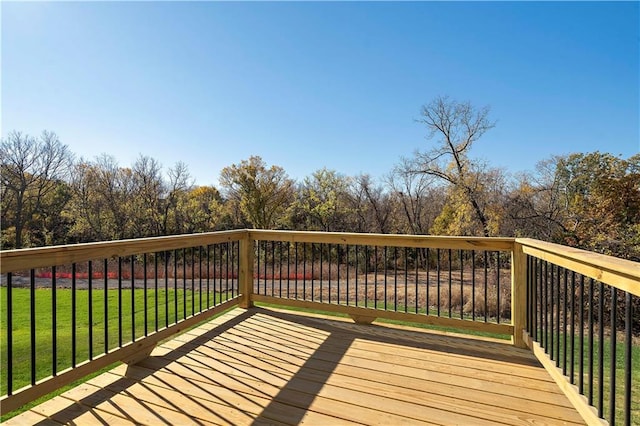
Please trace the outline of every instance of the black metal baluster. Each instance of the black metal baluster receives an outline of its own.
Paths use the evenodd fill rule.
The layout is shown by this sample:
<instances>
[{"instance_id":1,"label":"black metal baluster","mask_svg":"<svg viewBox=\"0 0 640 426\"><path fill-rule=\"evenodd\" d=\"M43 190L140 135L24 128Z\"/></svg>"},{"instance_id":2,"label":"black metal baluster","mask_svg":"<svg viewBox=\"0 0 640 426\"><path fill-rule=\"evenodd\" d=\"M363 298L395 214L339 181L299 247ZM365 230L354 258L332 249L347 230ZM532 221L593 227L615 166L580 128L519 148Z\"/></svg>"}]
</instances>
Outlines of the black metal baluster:
<instances>
[{"instance_id":1,"label":"black metal baluster","mask_svg":"<svg viewBox=\"0 0 640 426\"><path fill-rule=\"evenodd\" d=\"M498 325L500 323L501 315L501 302L500 271L500 252L496 252L496 291L497 299L496 303L497 309L496 316Z\"/></svg>"},{"instance_id":2,"label":"black metal baluster","mask_svg":"<svg viewBox=\"0 0 640 426\"><path fill-rule=\"evenodd\" d=\"M398 247L394 247L393 250L393 310L398 313Z\"/></svg>"},{"instance_id":3,"label":"black metal baluster","mask_svg":"<svg viewBox=\"0 0 640 426\"><path fill-rule=\"evenodd\" d=\"M186 319L187 315L187 261L186 248L182 248L182 257L183 281L182 279L183 287L183 319Z\"/></svg>"},{"instance_id":4,"label":"black metal baluster","mask_svg":"<svg viewBox=\"0 0 640 426\"><path fill-rule=\"evenodd\" d=\"M35 289L35 269L31 269L30 272L30 344L31 378L31 385L35 385L36 381L36 312Z\"/></svg>"},{"instance_id":5,"label":"black metal baluster","mask_svg":"<svg viewBox=\"0 0 640 426\"><path fill-rule=\"evenodd\" d=\"M174 311L175 309L174 316L174 322L177 323L178 321L178 311L179 313L178 306L178 258L177 253L178 253L177 249L175 249L173 254L174 258Z\"/></svg>"},{"instance_id":6,"label":"black metal baluster","mask_svg":"<svg viewBox=\"0 0 640 426\"><path fill-rule=\"evenodd\" d=\"M384 258L383 266L384 278L384 308L385 312L387 310L388 300L388 289L387 291L388 284L387 263L388 246L384 246L384 254L383 252Z\"/></svg>"},{"instance_id":7,"label":"black metal baluster","mask_svg":"<svg viewBox=\"0 0 640 426\"><path fill-rule=\"evenodd\" d=\"M218 266L219 270L219 278L218 283L219 287L218 290L220 299L223 300L224 296L226 296L226 292L223 289L223 283L225 279L226 271L224 264L223 266L223 261L225 257L223 250L223 245L219 243L219 262ZM265 250L265 260L266 258L266 248ZM265 268L266 266L266 260L265 262Z\"/></svg>"},{"instance_id":8,"label":"black metal baluster","mask_svg":"<svg viewBox=\"0 0 640 426\"><path fill-rule=\"evenodd\" d=\"M632 376L633 372L632 367L632 335L633 313L632 295L628 292L625 292L625 360L624 375L625 373L624 396L624 421L626 426L631 426L631 410Z\"/></svg>"},{"instance_id":9,"label":"black metal baluster","mask_svg":"<svg viewBox=\"0 0 640 426\"><path fill-rule=\"evenodd\" d=\"M464 302L464 285L463 264L463 250L459 250L459 254L460 276L460 318L462 319L464 318L463 314Z\"/></svg>"},{"instance_id":10,"label":"black metal baluster","mask_svg":"<svg viewBox=\"0 0 640 426\"><path fill-rule=\"evenodd\" d=\"M350 280L349 273L349 262L350 264L349 257L349 245L346 245L346 297L346 303L348 307L349 305L349 293L350 295L349 288L349 278Z\"/></svg>"},{"instance_id":11,"label":"black metal baluster","mask_svg":"<svg viewBox=\"0 0 640 426\"><path fill-rule=\"evenodd\" d=\"M331 261L332 255L331 257L332 251L332 246L330 243L328 246L328 257L329 255L328 263L329 261L328 270L328 303L331 304L331 289L332 291L331 284Z\"/></svg>"},{"instance_id":12,"label":"black metal baluster","mask_svg":"<svg viewBox=\"0 0 640 426\"><path fill-rule=\"evenodd\" d=\"M337 243L336 247L337 261L337 279L336 277L337 285L336 283L337 289L337 304L340 304L340 280L341 258L341 245Z\"/></svg>"},{"instance_id":13,"label":"black metal baluster","mask_svg":"<svg viewBox=\"0 0 640 426\"><path fill-rule=\"evenodd\" d=\"M575 273L576 272L572 271L571 280L571 308L570 306L571 314L570 334L571 336L571 353L570 370L571 384L575 384L575 297L576 284L575 279Z\"/></svg>"},{"instance_id":14,"label":"black metal baluster","mask_svg":"<svg viewBox=\"0 0 640 426\"><path fill-rule=\"evenodd\" d=\"M278 242L279 254L279 297L282 298L282 274L283 270L282 265L283 258L282 247L282 242L280 241ZM322 256L321 258L321 265L322 263ZM321 269L322 271L322 266Z\"/></svg>"},{"instance_id":15,"label":"black metal baluster","mask_svg":"<svg viewBox=\"0 0 640 426\"><path fill-rule=\"evenodd\" d=\"M260 294L260 253L261 241L258 241L256 247L257 245L257 254L256 258L257 266L256 264L257 282L257 294ZM215 291L215 245L214 247L214 293Z\"/></svg>"},{"instance_id":16,"label":"black metal baluster","mask_svg":"<svg viewBox=\"0 0 640 426\"><path fill-rule=\"evenodd\" d=\"M484 253L484 322L488 322L488 253L485 249ZM439 300L439 293L438 298ZM439 271L438 274L439 276Z\"/></svg>"},{"instance_id":17,"label":"black metal baluster","mask_svg":"<svg viewBox=\"0 0 640 426\"><path fill-rule=\"evenodd\" d=\"M436 266L437 274L437 316L440 316L441 311L440 307L441 303L440 304L441 298L441 288L440 259L440 250L438 247L437 252Z\"/></svg>"},{"instance_id":18,"label":"black metal baluster","mask_svg":"<svg viewBox=\"0 0 640 426\"><path fill-rule=\"evenodd\" d=\"M414 262L415 272L414 270L415 276L415 293L414 291L415 299L415 313L417 314L419 311L419 271L418 269L419 265L418 256L419 248L414 248Z\"/></svg>"},{"instance_id":19,"label":"black metal baluster","mask_svg":"<svg viewBox=\"0 0 640 426\"><path fill-rule=\"evenodd\" d=\"M71 367L76 367L76 349L77 345L76 322L76 296L76 265L74 262L72 265L72 282L71 305L71 314L72 318L71 325L71 336L72 340L71 347Z\"/></svg>"},{"instance_id":20,"label":"black metal baluster","mask_svg":"<svg viewBox=\"0 0 640 426\"><path fill-rule=\"evenodd\" d=\"M306 283L307 279L306 272L306 265L307 261L306 257L307 257L306 243L307 242L303 243L303 300L307 300L306 291Z\"/></svg>"},{"instance_id":21,"label":"black metal baluster","mask_svg":"<svg viewBox=\"0 0 640 426\"><path fill-rule=\"evenodd\" d=\"M221 302L221 295L218 295L217 286L217 280L218 282L217 276L218 270L216 260L216 253L218 245L213 245L213 261L212 259L213 267L213 291L214 305L218 302L219 297ZM260 243L259 241L257 246L258 250L257 257L257 262L258 284L257 289L259 295L260 291L260 281L259 277L260 271Z\"/></svg>"},{"instance_id":22,"label":"black metal baluster","mask_svg":"<svg viewBox=\"0 0 640 426\"><path fill-rule=\"evenodd\" d=\"M430 314L430 279L430 250L428 247L426 250L426 263L425 267L426 273L426 307L425 305L426 310L425 314L428 315Z\"/></svg>"},{"instance_id":23,"label":"black metal baluster","mask_svg":"<svg viewBox=\"0 0 640 426\"><path fill-rule=\"evenodd\" d=\"M203 247L199 245L198 250L198 272L199 291L198 296L199 294L198 300L199 312L203 312L203 297L202 293L203 285L202 261L203 253Z\"/></svg>"},{"instance_id":24,"label":"black metal baluster","mask_svg":"<svg viewBox=\"0 0 640 426\"><path fill-rule=\"evenodd\" d=\"M598 376L599 381L598 386L598 417L604 418L604 352L604 308L605 299L604 283L599 282L599 301L598 324L599 328L598 333Z\"/></svg>"},{"instance_id":25,"label":"black metal baluster","mask_svg":"<svg viewBox=\"0 0 640 426\"><path fill-rule=\"evenodd\" d=\"M148 278L147 269L148 264L147 259L147 253L143 253L143 299L144 321L144 336L148 336L148 286L147 282Z\"/></svg>"},{"instance_id":26,"label":"black metal baluster","mask_svg":"<svg viewBox=\"0 0 640 426\"><path fill-rule=\"evenodd\" d=\"M294 247L294 254L295 270L294 287L295 285L294 291L294 295L295 299L298 299L298 244L299 243L295 242Z\"/></svg>"},{"instance_id":27,"label":"black metal baluster","mask_svg":"<svg viewBox=\"0 0 640 426\"><path fill-rule=\"evenodd\" d=\"M404 304L405 308L404 310L406 314L408 311L408 306L409 302L408 297L408 277L409 273L408 268L408 248L404 247L404 260L405 258L404 274L405 278L404 283L404 297L405 301Z\"/></svg>"},{"instance_id":28,"label":"black metal baluster","mask_svg":"<svg viewBox=\"0 0 640 426\"><path fill-rule=\"evenodd\" d=\"M108 320L109 316L108 311L108 265L108 259L103 259L104 264L103 268L104 274L104 308L104 352L106 355L109 351L109 329Z\"/></svg>"},{"instance_id":29,"label":"black metal baluster","mask_svg":"<svg viewBox=\"0 0 640 426\"><path fill-rule=\"evenodd\" d=\"M472 320L475 321L476 319L476 265L475 250L471 250L472 264Z\"/></svg>"},{"instance_id":30,"label":"black metal baluster","mask_svg":"<svg viewBox=\"0 0 640 426\"><path fill-rule=\"evenodd\" d=\"M130 259L131 265L130 270L131 268L131 302L132 334L132 342L135 342L135 297L134 293L135 283L135 259L133 254Z\"/></svg>"},{"instance_id":31,"label":"black metal baluster","mask_svg":"<svg viewBox=\"0 0 640 426\"><path fill-rule=\"evenodd\" d=\"M291 255L291 243L287 241L287 254L286 258L287 262L287 269L286 290L286 297L290 299L290 289L291 273L290 269L291 265L290 259Z\"/></svg>"},{"instance_id":32,"label":"black metal baluster","mask_svg":"<svg viewBox=\"0 0 640 426\"><path fill-rule=\"evenodd\" d=\"M568 271L563 267L563 314L562 312L563 318L562 330L563 334L562 367L563 375L567 375L567 306L568 288L567 284L568 276Z\"/></svg>"},{"instance_id":33,"label":"black metal baluster","mask_svg":"<svg viewBox=\"0 0 640 426\"><path fill-rule=\"evenodd\" d=\"M589 304L588 313L588 327L589 331L588 340L588 375L589 379L588 384L589 395L588 397L589 405L594 405L593 391L594 381L594 341L593 343L594 335L593 325L594 319L593 305L594 285L594 281L591 277L589 284L588 293Z\"/></svg>"},{"instance_id":34,"label":"black metal baluster","mask_svg":"<svg viewBox=\"0 0 640 426\"><path fill-rule=\"evenodd\" d=\"M8 395L13 395L13 308L12 285L12 279L13 275L10 271L7 275L7 391Z\"/></svg>"},{"instance_id":35,"label":"black metal baluster","mask_svg":"<svg viewBox=\"0 0 640 426\"><path fill-rule=\"evenodd\" d=\"M210 290L211 266L210 262L211 258L211 246L209 243L206 247L206 254L207 258L206 269L207 270L206 287L207 308L211 307L210 294ZM216 303L214 298L214 300L214 306Z\"/></svg>"},{"instance_id":36,"label":"black metal baluster","mask_svg":"<svg viewBox=\"0 0 640 426\"><path fill-rule=\"evenodd\" d=\"M551 279L551 286L550 293L551 297L550 304L550 331L551 329L550 338L550 356L551 360L555 360L554 356L555 354L555 347L554 343L555 339L555 328L554 324L555 320L554 316L555 308L554 300L555 296L555 288L556 288L555 284L554 275L555 265L551 264L551 271L550 275Z\"/></svg>"},{"instance_id":37,"label":"black metal baluster","mask_svg":"<svg viewBox=\"0 0 640 426\"><path fill-rule=\"evenodd\" d=\"M169 279L169 266L170 252L165 250L164 255L164 273L165 295L165 327L168 327L169 321L169 283L168 285Z\"/></svg>"},{"instance_id":38,"label":"black metal baluster","mask_svg":"<svg viewBox=\"0 0 640 426\"><path fill-rule=\"evenodd\" d=\"M556 367L560 367L560 333L561 311L561 304L560 300L561 292L560 294L561 280L561 275L560 266L557 266L556 269L556 324Z\"/></svg>"},{"instance_id":39,"label":"black metal baluster","mask_svg":"<svg viewBox=\"0 0 640 426\"><path fill-rule=\"evenodd\" d=\"M271 242L271 291L270 296L275 296L275 242ZM313 249L313 243L312 245L312 251ZM312 264L312 269L313 267L313 262ZM313 286L313 282L312 280L312 284ZM312 296L313 298L313 294L312 292ZM313 276L312 279L313 281Z\"/></svg>"},{"instance_id":40,"label":"black metal baluster","mask_svg":"<svg viewBox=\"0 0 640 426\"><path fill-rule=\"evenodd\" d=\"M543 284L544 288L544 303L543 307L544 311L544 331L545 353L549 354L549 325L550 321L549 314L549 293L553 294L549 290L549 264L545 260L544 265L544 272L543 274L544 280Z\"/></svg>"},{"instance_id":41,"label":"black metal baluster","mask_svg":"<svg viewBox=\"0 0 640 426\"><path fill-rule=\"evenodd\" d=\"M610 305L611 309L611 326L610 349L610 353L609 394L609 422L610 426L615 426L616 402L616 364L617 358L616 354L617 344L617 288L611 285L611 301Z\"/></svg>"},{"instance_id":42,"label":"black metal baluster","mask_svg":"<svg viewBox=\"0 0 640 426\"><path fill-rule=\"evenodd\" d=\"M374 260L375 258L374 265L374 309L377 309L378 297L378 291L377 293L378 286L378 246L374 246Z\"/></svg>"},{"instance_id":43,"label":"black metal baluster","mask_svg":"<svg viewBox=\"0 0 640 426\"><path fill-rule=\"evenodd\" d=\"M579 315L580 319L579 326L580 333L579 338L579 370L578 374L579 378L578 385L579 393L584 395L584 276L580 274L580 287L579 310Z\"/></svg>"},{"instance_id":44,"label":"black metal baluster","mask_svg":"<svg viewBox=\"0 0 640 426\"><path fill-rule=\"evenodd\" d=\"M545 304L546 309L545 315L547 319L546 334L546 344L545 350L548 355L553 359L553 265L551 265L551 271L549 271L549 262L545 261L544 265L545 283L544 287L546 303ZM549 277L551 277L551 281L549 284ZM551 283L552 288L548 288Z\"/></svg>"},{"instance_id":45,"label":"black metal baluster","mask_svg":"<svg viewBox=\"0 0 640 426\"><path fill-rule=\"evenodd\" d=\"M355 289L354 293L355 297L354 299L355 303L355 306L358 306L358 292L359 288L358 283L358 245L354 245L355 266L354 264L355 274L354 285Z\"/></svg>"},{"instance_id":46,"label":"black metal baluster","mask_svg":"<svg viewBox=\"0 0 640 426\"><path fill-rule=\"evenodd\" d=\"M159 292L158 283L159 285L158 278L158 255L157 251L154 255L154 311L155 331L157 332L159 328L159 322L158 318L159 312L159 299L158 290Z\"/></svg>"},{"instance_id":47,"label":"black metal baluster","mask_svg":"<svg viewBox=\"0 0 640 426\"><path fill-rule=\"evenodd\" d=\"M190 247L191 255L191 310L190 312L192 317L195 313L195 251L194 247Z\"/></svg>"},{"instance_id":48,"label":"black metal baluster","mask_svg":"<svg viewBox=\"0 0 640 426\"><path fill-rule=\"evenodd\" d=\"M235 287L231 286L231 297L237 297L240 293L240 288L238 280L240 276L240 241L237 241L234 243L236 248L235 253L236 253L235 258L235 262L236 268L235 270L236 274ZM287 265L287 271L290 269ZM289 259L287 256L287 262Z\"/></svg>"},{"instance_id":49,"label":"black metal baluster","mask_svg":"<svg viewBox=\"0 0 640 426\"><path fill-rule=\"evenodd\" d=\"M89 354L89 360L93 360L93 310L92 277L93 273L92 266L92 261L88 261L88 334L89 346L88 350Z\"/></svg>"},{"instance_id":50,"label":"black metal baluster","mask_svg":"<svg viewBox=\"0 0 640 426\"><path fill-rule=\"evenodd\" d=\"M369 257L369 246L365 244L364 248L365 252L364 257L364 291L364 306L368 308L368 270L370 258Z\"/></svg>"},{"instance_id":51,"label":"black metal baluster","mask_svg":"<svg viewBox=\"0 0 640 426\"><path fill-rule=\"evenodd\" d=\"M54 266L51 268L52 276L51 288L52 292L52 375L55 376L57 375L57 298L56 267Z\"/></svg>"},{"instance_id":52,"label":"black metal baluster","mask_svg":"<svg viewBox=\"0 0 640 426\"><path fill-rule=\"evenodd\" d=\"M320 262L319 269L319 287L320 285L319 294L319 299L320 303L322 303L323 297L322 292L323 294L323 248L324 244L320 243L319 246L319 257L320 255L319 264Z\"/></svg>"},{"instance_id":53,"label":"black metal baluster","mask_svg":"<svg viewBox=\"0 0 640 426\"><path fill-rule=\"evenodd\" d=\"M448 317L451 318L452 316L452 250L448 248Z\"/></svg>"}]
</instances>

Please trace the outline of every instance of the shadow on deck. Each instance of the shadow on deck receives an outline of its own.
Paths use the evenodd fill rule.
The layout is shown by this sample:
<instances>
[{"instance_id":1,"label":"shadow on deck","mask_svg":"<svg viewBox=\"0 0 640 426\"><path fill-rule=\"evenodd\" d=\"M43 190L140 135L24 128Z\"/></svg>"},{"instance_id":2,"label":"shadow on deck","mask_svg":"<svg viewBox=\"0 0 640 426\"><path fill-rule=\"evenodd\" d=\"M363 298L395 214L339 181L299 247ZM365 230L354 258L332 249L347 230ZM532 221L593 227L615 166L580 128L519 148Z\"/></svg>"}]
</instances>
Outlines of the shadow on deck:
<instances>
[{"instance_id":1,"label":"shadow on deck","mask_svg":"<svg viewBox=\"0 0 640 426\"><path fill-rule=\"evenodd\" d=\"M7 424L281 424L459 424L469 425L524 424L584 424L583 420L545 370L530 352L493 339L462 337L384 325L357 325L344 320L255 307L247 311L237 308L157 347L150 357L133 366L122 365L58 396L10 420Z\"/></svg>"}]
</instances>

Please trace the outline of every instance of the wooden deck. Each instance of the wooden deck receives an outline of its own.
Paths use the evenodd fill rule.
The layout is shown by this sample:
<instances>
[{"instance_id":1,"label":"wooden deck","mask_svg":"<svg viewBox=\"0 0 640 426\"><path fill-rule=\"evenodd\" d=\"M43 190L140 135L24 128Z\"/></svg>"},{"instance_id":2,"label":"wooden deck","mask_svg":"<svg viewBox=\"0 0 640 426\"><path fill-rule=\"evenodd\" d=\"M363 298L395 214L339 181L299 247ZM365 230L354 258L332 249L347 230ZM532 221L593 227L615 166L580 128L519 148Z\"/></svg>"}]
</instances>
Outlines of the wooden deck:
<instances>
[{"instance_id":1,"label":"wooden deck","mask_svg":"<svg viewBox=\"0 0 640 426\"><path fill-rule=\"evenodd\" d=\"M9 420L6 424L177 424L351 424L451 424L474 425L518 424L584 424L583 420L530 351L489 339L475 339L382 325L357 325L348 321L262 308L247 310L237 308L158 347L149 358L132 367L123 365Z\"/></svg>"}]
</instances>

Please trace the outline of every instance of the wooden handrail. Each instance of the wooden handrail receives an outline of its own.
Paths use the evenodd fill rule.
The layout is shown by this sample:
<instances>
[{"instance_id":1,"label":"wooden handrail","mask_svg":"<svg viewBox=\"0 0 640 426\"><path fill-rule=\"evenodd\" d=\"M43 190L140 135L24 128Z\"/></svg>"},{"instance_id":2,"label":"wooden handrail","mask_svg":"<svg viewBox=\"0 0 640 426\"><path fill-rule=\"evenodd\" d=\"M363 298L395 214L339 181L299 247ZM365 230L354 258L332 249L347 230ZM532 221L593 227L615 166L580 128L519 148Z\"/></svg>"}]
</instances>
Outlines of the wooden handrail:
<instances>
[{"instance_id":1,"label":"wooden handrail","mask_svg":"<svg viewBox=\"0 0 640 426\"><path fill-rule=\"evenodd\" d=\"M45 267L64 265L99 259L108 259L144 253L149 253L224 242L237 241L247 237L247 230L233 230L216 232L124 240L33 248L0 251L0 273L7 273Z\"/></svg>"},{"instance_id":2,"label":"wooden handrail","mask_svg":"<svg viewBox=\"0 0 640 426\"><path fill-rule=\"evenodd\" d=\"M249 233L249 239L274 241L343 244L349 244L379 246L422 248L456 249L509 251L513 249L515 238L489 237L432 236L428 235L393 234L325 232L307 231L276 231L251 229Z\"/></svg>"},{"instance_id":3,"label":"wooden handrail","mask_svg":"<svg viewBox=\"0 0 640 426\"><path fill-rule=\"evenodd\" d=\"M521 244L523 249L524 253L576 272L640 297L640 265L636 262L575 248L528 238L517 238L516 243Z\"/></svg>"}]
</instances>

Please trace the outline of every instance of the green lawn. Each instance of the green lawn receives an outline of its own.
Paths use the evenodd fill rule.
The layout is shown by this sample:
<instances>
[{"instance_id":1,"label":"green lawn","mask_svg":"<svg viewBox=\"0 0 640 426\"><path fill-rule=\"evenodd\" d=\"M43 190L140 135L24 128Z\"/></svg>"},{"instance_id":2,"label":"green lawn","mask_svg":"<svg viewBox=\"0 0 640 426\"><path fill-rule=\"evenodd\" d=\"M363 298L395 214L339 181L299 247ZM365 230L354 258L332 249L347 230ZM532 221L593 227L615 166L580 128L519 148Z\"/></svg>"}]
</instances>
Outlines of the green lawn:
<instances>
[{"instance_id":1,"label":"green lawn","mask_svg":"<svg viewBox=\"0 0 640 426\"><path fill-rule=\"evenodd\" d=\"M105 352L105 345L111 350L118 347L121 341L123 345L145 334L145 314L147 331L151 333L166 326L200 311L201 296L203 308L226 299L230 296L226 293L211 293L187 290L147 290L147 308L145 313L144 291L138 288L133 291L133 310L131 289L122 289L120 303L117 290L107 290L107 321L105 325L105 290L93 290L91 300L92 311L91 326L89 322L89 291L77 290L75 303L76 325L72 329L72 290L58 288L55 292L56 302L56 370L60 371L72 366L72 335L75 328L76 350L75 358L76 364L88 359L90 348L94 357ZM13 330L13 390L18 389L31 383L31 353L30 306L31 298L29 289L12 289ZM53 368L53 348L52 289L35 289L36 380L51 376ZM0 379L0 394L6 394L8 388L7 373L7 290L4 286L0 291L0 322L1 326L0 343L0 368L2 372ZM159 306L157 317L155 309L156 296ZM105 344L105 327L109 344ZM119 336L119 321L123 335ZM92 333L90 345L90 330Z\"/></svg>"},{"instance_id":2,"label":"green lawn","mask_svg":"<svg viewBox=\"0 0 640 426\"><path fill-rule=\"evenodd\" d=\"M616 416L615 420L616 424L624 424L624 405L625 375L625 344L619 336L616 342L615 374ZM640 347L637 343L632 345L631 364L631 424L640 424L640 376ZM604 418L609 420L609 401L611 393L610 383L611 375L610 365L612 356L610 337L604 337L602 355L603 361L603 390L602 394ZM594 406L598 407L599 393L599 342L597 332L594 336L593 365L593 392L591 396ZM588 373L589 367L587 334L585 330L583 344L583 393L589 399ZM578 387L579 379L580 347L578 329L576 331L573 354L574 376L574 383ZM571 376L571 335L567 334L567 360L566 375ZM560 336L559 368L563 369L564 350L564 335L561 331ZM554 339L554 361L557 357L557 341Z\"/></svg>"}]
</instances>

